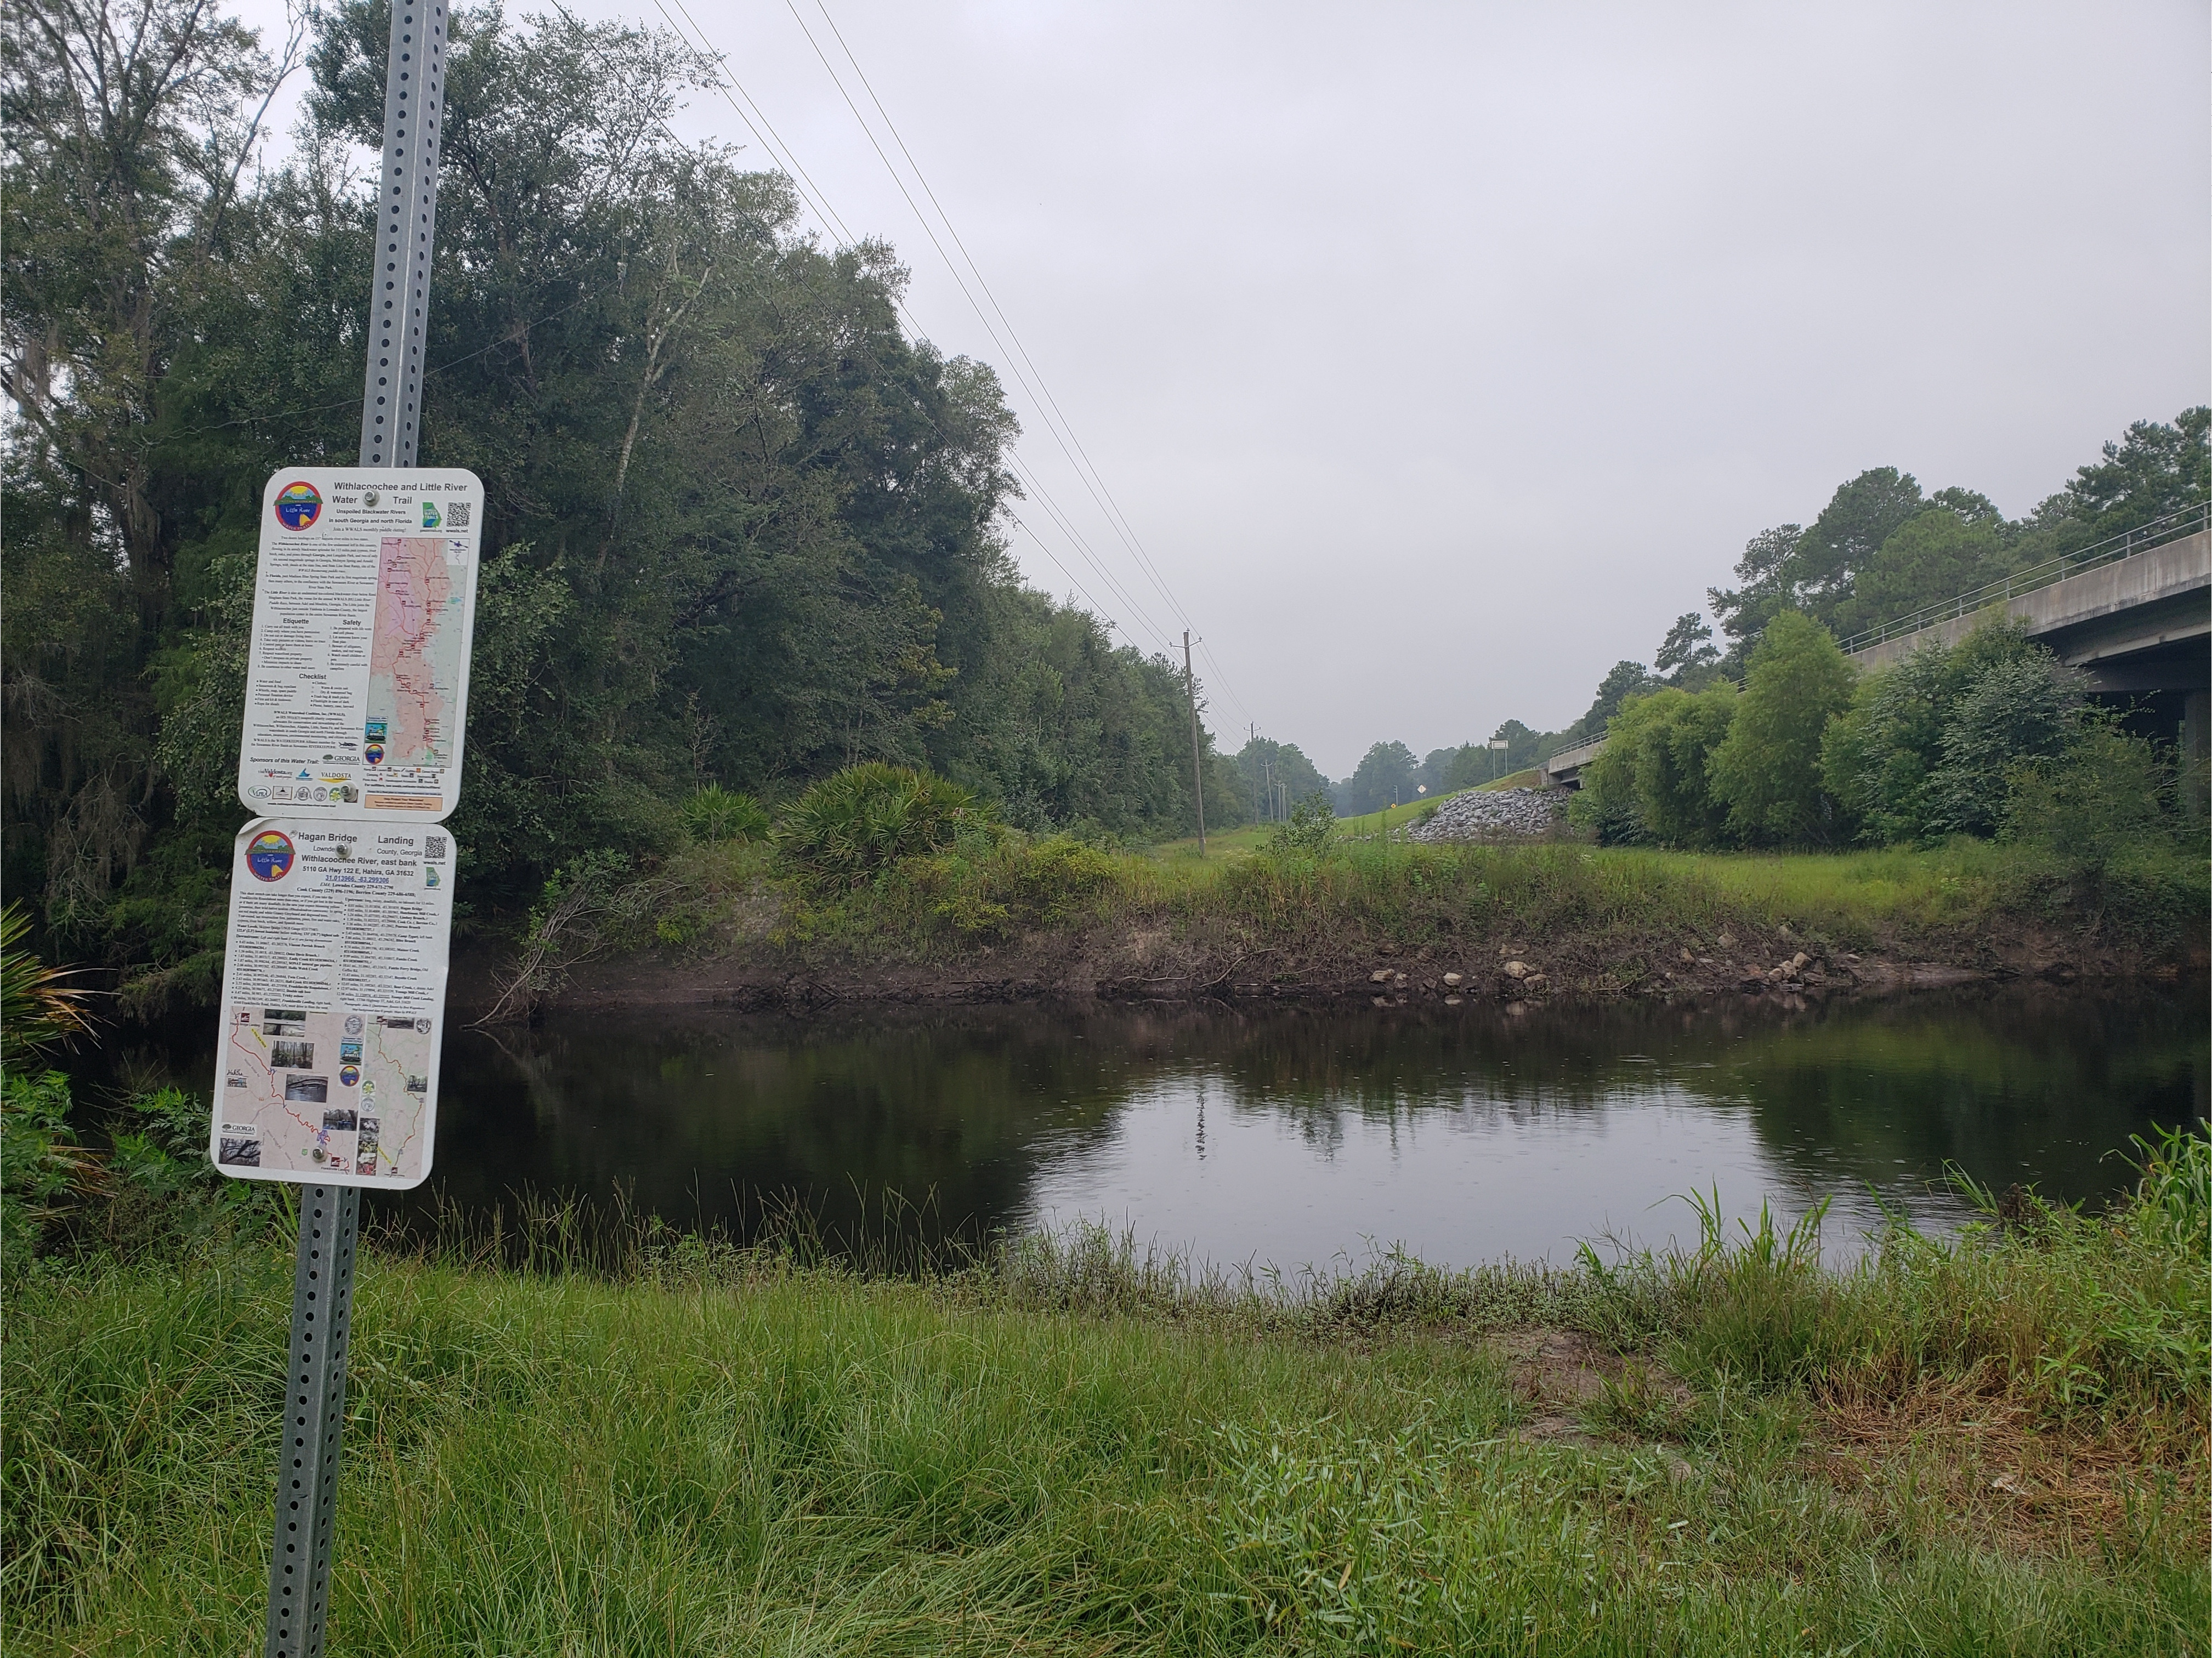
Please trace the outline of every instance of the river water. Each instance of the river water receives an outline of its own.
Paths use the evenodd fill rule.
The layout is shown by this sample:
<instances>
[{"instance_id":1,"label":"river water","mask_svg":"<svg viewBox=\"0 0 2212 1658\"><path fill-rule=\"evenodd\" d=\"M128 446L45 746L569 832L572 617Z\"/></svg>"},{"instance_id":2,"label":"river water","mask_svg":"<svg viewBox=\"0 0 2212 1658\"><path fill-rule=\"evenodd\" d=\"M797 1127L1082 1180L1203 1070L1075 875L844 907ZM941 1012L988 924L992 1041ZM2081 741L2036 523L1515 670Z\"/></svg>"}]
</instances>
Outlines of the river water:
<instances>
[{"instance_id":1,"label":"river water","mask_svg":"<svg viewBox=\"0 0 2212 1658\"><path fill-rule=\"evenodd\" d=\"M541 1029L452 1033L446 1042L435 1174L421 1193L379 1197L374 1209L420 1215L434 1202L478 1215L528 1192L627 1199L676 1224L746 1233L769 1199L797 1196L836 1233L896 1192L940 1226L982 1232L1091 1220L1223 1266L1352 1266L1394 1245L1441 1265L1571 1257L1581 1239L1656 1245L1696 1236L1696 1217L1677 1194L1715 1190L1729 1213L1755 1215L1763 1200L1788 1219L1828 1196L1831 1254L1850 1254L1889 1208L1942 1229L1967 1213L1943 1178L1952 1167L1997 1190L2017 1182L2069 1200L2102 1201L2126 1185L2128 1137L2206 1114L2209 1026L2203 987L1943 993L1790 1010L1730 999L1714 1005L1424 1009L1027 1007L918 1013L866 1008L800 1021L685 1013L559 1016ZM170 1053L161 1067L204 1094L197 1054Z\"/></svg>"}]
</instances>

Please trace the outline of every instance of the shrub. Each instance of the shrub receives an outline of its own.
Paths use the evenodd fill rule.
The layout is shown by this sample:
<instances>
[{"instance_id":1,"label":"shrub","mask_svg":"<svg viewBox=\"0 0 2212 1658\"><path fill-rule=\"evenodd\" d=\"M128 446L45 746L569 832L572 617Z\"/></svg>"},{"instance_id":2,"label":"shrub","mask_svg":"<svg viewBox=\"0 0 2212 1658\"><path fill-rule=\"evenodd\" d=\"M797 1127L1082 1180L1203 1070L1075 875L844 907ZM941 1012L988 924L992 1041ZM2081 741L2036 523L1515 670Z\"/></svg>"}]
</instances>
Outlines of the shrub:
<instances>
[{"instance_id":1,"label":"shrub","mask_svg":"<svg viewBox=\"0 0 2212 1658\"><path fill-rule=\"evenodd\" d=\"M2154 743L2125 733L2109 716L2085 718L2063 755L2014 768L2003 827L2003 839L2045 847L2091 875L2101 875L2126 848L2165 844L2171 837L2174 822L2168 807L2172 782L2172 769Z\"/></svg>"},{"instance_id":2,"label":"shrub","mask_svg":"<svg viewBox=\"0 0 2212 1658\"><path fill-rule=\"evenodd\" d=\"M1727 807L1729 832L1752 843L1803 844L1832 839L1835 826L1832 799L1822 787L1820 757L1823 735L1831 718L1850 706L1855 671L1825 629L1796 611L1784 611L1771 623L1748 661L1745 687L1727 737L1713 752L1710 769L1713 797Z\"/></svg>"},{"instance_id":3,"label":"shrub","mask_svg":"<svg viewBox=\"0 0 2212 1658\"><path fill-rule=\"evenodd\" d=\"M1607 726L1606 746L1589 765L1584 786L1569 806L1571 822L1596 830L1601 841L1613 843L1650 840L1670 846L1713 846L1723 839L1727 812L1710 786L1710 760L1731 728L1737 697L1734 687L1724 682L1698 694L1672 689L1628 699Z\"/></svg>"},{"instance_id":4,"label":"shrub","mask_svg":"<svg viewBox=\"0 0 2212 1658\"><path fill-rule=\"evenodd\" d=\"M2024 762L2054 757L2067 750L2076 732L2085 694L2083 677L2045 651L1998 662L1980 673L1957 699L1944 720L1941 764L1929 777L1928 830L1937 834L1962 831L1984 836L1995 834L2005 819L2013 778Z\"/></svg>"},{"instance_id":5,"label":"shrub","mask_svg":"<svg viewBox=\"0 0 2212 1658\"><path fill-rule=\"evenodd\" d=\"M684 807L684 823L695 839L706 843L748 842L767 837L773 824L769 814L750 794L723 789L719 784L699 790Z\"/></svg>"},{"instance_id":6,"label":"shrub","mask_svg":"<svg viewBox=\"0 0 2212 1658\"><path fill-rule=\"evenodd\" d=\"M2001 714L2000 700L1977 695L1988 674L2003 666L2017 679L2033 678L2033 664L2051 662L2048 653L2027 639L2022 623L2007 618L1983 623L1954 648L1929 643L1862 681L1850 708L1829 723L1821 746L1824 785L1845 815L1859 822L1858 839L1879 845L1939 838L1958 827L1952 814L1960 799L1960 773L1946 774L1947 742L1974 753L1978 780L1968 793L1989 797L1989 805L1976 812L1977 821L1991 822L1990 805L2002 805L2005 774L2021 756L2008 747L2020 733L1968 729Z\"/></svg>"},{"instance_id":7,"label":"shrub","mask_svg":"<svg viewBox=\"0 0 2212 1658\"><path fill-rule=\"evenodd\" d=\"M982 848L963 847L912 861L900 874L929 917L969 936L999 932L1016 925L1055 926L1067 924L1096 906L1101 896L1124 884L1123 865L1111 854L1061 835L1030 841L1016 836Z\"/></svg>"},{"instance_id":8,"label":"shrub","mask_svg":"<svg viewBox=\"0 0 2212 1658\"><path fill-rule=\"evenodd\" d=\"M856 888L903 859L942 850L963 834L988 827L990 818L968 790L933 773L871 762L847 768L812 786L787 811L776 838L786 855L800 872L823 884Z\"/></svg>"},{"instance_id":9,"label":"shrub","mask_svg":"<svg viewBox=\"0 0 2212 1658\"><path fill-rule=\"evenodd\" d=\"M1334 802L1326 791L1315 791L1296 804L1288 820L1272 831L1267 844L1270 852L1314 856L1327 849L1334 835Z\"/></svg>"}]
</instances>

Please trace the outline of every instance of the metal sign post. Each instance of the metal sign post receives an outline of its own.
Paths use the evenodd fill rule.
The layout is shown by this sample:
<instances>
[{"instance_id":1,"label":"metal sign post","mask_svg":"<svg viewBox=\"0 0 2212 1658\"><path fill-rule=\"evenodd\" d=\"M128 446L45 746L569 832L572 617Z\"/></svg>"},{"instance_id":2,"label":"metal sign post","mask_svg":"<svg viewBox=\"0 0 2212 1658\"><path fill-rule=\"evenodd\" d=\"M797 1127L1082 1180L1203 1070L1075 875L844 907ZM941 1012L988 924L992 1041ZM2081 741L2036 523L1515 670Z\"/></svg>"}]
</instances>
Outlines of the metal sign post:
<instances>
[{"instance_id":1,"label":"metal sign post","mask_svg":"<svg viewBox=\"0 0 2212 1658\"><path fill-rule=\"evenodd\" d=\"M323 1653L360 1201L357 1185L301 1184L284 1430L276 1486L264 1650L269 1658L318 1658ZM446 0L392 0L385 131L359 455L363 467L398 469L414 466L419 431L440 131L442 125L447 24Z\"/></svg>"}]
</instances>

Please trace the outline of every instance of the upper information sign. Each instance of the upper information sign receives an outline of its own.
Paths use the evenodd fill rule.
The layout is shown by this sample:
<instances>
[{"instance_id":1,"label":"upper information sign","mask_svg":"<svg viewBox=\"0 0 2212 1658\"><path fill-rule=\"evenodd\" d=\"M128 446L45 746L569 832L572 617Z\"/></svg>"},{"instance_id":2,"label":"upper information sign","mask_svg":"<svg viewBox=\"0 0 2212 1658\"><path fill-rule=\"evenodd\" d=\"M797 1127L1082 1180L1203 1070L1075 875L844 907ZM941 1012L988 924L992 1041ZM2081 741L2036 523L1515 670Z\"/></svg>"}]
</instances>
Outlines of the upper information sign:
<instances>
[{"instance_id":1,"label":"upper information sign","mask_svg":"<svg viewBox=\"0 0 2212 1658\"><path fill-rule=\"evenodd\" d=\"M298 468L274 474L265 490L237 790L251 811L355 818L441 820L458 805L483 489L476 475L459 469Z\"/></svg>"}]
</instances>

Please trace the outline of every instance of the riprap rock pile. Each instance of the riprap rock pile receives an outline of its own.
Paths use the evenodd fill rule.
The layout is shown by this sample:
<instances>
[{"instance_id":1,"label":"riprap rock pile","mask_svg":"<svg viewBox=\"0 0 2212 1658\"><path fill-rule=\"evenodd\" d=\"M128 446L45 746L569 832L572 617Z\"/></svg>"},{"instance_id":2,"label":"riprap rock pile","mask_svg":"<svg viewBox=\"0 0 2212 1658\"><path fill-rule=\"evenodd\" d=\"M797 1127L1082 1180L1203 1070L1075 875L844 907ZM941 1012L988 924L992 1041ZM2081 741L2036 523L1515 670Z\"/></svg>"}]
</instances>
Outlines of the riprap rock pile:
<instances>
[{"instance_id":1,"label":"riprap rock pile","mask_svg":"<svg viewBox=\"0 0 2212 1658\"><path fill-rule=\"evenodd\" d=\"M1451 841L1540 835L1552 830L1565 812L1565 792L1516 788L1495 791L1476 791L1449 797L1438 802L1434 815L1414 822L1403 832L1408 839L1422 841Z\"/></svg>"}]
</instances>

